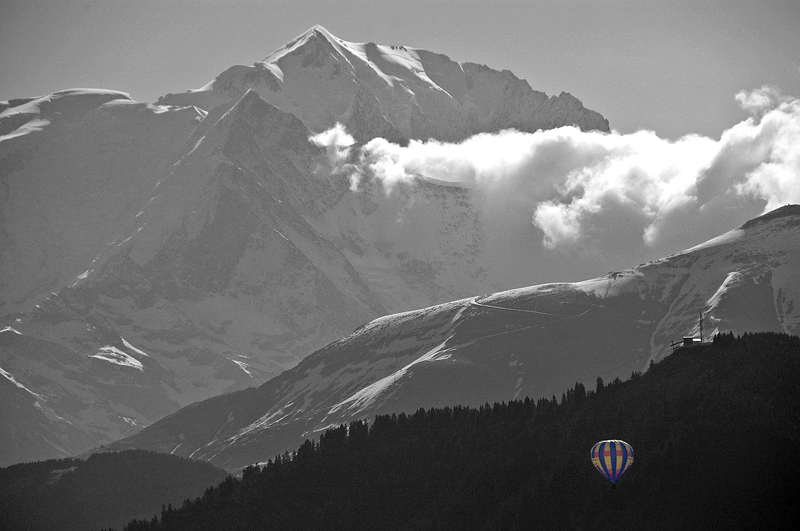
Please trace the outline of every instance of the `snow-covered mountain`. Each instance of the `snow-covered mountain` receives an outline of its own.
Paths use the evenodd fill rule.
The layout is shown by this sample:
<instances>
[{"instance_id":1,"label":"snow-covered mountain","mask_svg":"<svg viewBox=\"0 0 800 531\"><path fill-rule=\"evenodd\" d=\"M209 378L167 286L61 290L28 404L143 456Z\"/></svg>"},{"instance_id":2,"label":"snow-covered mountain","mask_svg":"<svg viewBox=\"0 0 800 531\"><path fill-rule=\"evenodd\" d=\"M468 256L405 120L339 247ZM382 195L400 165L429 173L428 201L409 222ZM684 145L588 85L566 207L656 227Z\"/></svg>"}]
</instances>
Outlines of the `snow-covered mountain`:
<instances>
[{"instance_id":1,"label":"snow-covered mountain","mask_svg":"<svg viewBox=\"0 0 800 531\"><path fill-rule=\"evenodd\" d=\"M514 221L484 218L479 205L488 199L473 189L425 180L397 187L389 196L375 182L354 193L346 176L317 171L327 163L326 152L308 138L340 122L361 142L379 135L398 142L426 138L458 140L477 132L513 127L525 131L575 124L585 129L609 130L607 120L567 94L549 98L513 75L417 49L345 42L316 26L252 67L234 66L201 89L165 96L154 103L138 103L120 91L75 89L0 103L0 358L5 411L0 419L0 465L72 454L121 437L199 399L263 383L317 349L379 316L530 283L536 249L527 211Z\"/></svg>"},{"instance_id":2,"label":"snow-covered mountain","mask_svg":"<svg viewBox=\"0 0 800 531\"><path fill-rule=\"evenodd\" d=\"M257 388L226 394L186 407L110 448L143 448L204 459L232 470L293 448L331 426L384 413L455 404L474 405L526 396L543 397L562 392L579 380L591 388L598 377L609 380L643 370L672 352L671 343L689 335L700 336L701 318L705 339L718 332L774 331L796 334L800 331L800 205L783 207L696 247L656 261L583 282L539 285L459 300L423 309L379 318L302 360L299 365Z\"/></svg>"},{"instance_id":3,"label":"snow-covered mountain","mask_svg":"<svg viewBox=\"0 0 800 531\"><path fill-rule=\"evenodd\" d=\"M255 90L262 99L284 111L296 115L312 132L326 130L337 123L344 124L357 140L364 141L378 136L397 142L413 138L457 141L477 133L512 128L522 131L533 131L574 124L586 130L609 130L608 121L598 113L584 108L580 101L565 92L554 98L532 89L526 81L518 79L509 71L498 72L484 65L454 61L444 55L410 47L348 42L338 38L320 26L315 26L253 66L233 66L201 89L163 96L157 103L180 106L191 105L223 112L249 90Z\"/></svg>"}]
</instances>

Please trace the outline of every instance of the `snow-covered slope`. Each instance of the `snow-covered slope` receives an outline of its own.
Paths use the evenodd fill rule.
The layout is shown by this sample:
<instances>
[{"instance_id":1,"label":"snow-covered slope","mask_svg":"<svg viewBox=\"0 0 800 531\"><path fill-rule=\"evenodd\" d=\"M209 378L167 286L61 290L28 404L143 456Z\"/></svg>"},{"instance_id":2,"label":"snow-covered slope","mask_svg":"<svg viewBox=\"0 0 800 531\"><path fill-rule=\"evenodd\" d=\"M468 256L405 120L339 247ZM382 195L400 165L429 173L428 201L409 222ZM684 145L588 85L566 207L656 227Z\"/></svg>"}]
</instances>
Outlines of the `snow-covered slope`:
<instances>
[{"instance_id":1,"label":"snow-covered slope","mask_svg":"<svg viewBox=\"0 0 800 531\"><path fill-rule=\"evenodd\" d=\"M310 353L381 315L428 306L482 292L528 284L536 252L529 230L517 238L504 220L483 218L480 205L486 198L472 189L424 180L396 187L389 196L375 182L354 194L346 177L315 171L327 162L324 151L308 138L340 121L363 142L377 135L400 141L412 138L462 139L475 132L515 127L526 130L569 124L608 130L607 121L567 94L551 99L510 74L409 48L344 42L317 26L252 67L232 67L201 90L165 96L154 104L133 102L124 92L74 88L42 97L13 99L0 104L0 328L17 330L0 334L0 365L20 387L3 377L21 411L51 414L3 414L0 464L61 456L117 439L194 401L266 382ZM40 422L44 445L30 445L21 423ZM529 211L516 221L530 230ZM509 249L519 250L520 260L510 258Z\"/></svg>"},{"instance_id":2,"label":"snow-covered slope","mask_svg":"<svg viewBox=\"0 0 800 531\"><path fill-rule=\"evenodd\" d=\"M643 370L672 351L671 343L687 335L699 335L701 313L706 340L715 332L778 331L793 334L800 332L800 205L780 208L720 237L673 256L583 282L541 285L463 299L429 308L378 318L306 358L299 365L257 388L223 395L183 409L110 448L146 448L209 460L230 469L265 460L334 425L387 412L412 411L417 408L458 404L473 405L525 396L540 397L562 392L578 380L591 387L598 377L609 380Z\"/></svg>"},{"instance_id":3,"label":"snow-covered slope","mask_svg":"<svg viewBox=\"0 0 800 531\"><path fill-rule=\"evenodd\" d=\"M512 127L526 132L574 124L584 129L609 130L608 122L598 113L584 108L580 101L565 92L555 98L531 89L526 81L518 79L509 71L497 71L483 65L453 61L447 56L409 47L348 42L338 38L320 26L315 26L253 66L234 66L200 89L161 97L159 104L192 105L211 111L229 106L248 90L254 90L266 101L297 116L311 131L320 132L342 122L359 142L378 136L392 140L436 138L442 140L457 141L476 133Z\"/></svg>"}]
</instances>

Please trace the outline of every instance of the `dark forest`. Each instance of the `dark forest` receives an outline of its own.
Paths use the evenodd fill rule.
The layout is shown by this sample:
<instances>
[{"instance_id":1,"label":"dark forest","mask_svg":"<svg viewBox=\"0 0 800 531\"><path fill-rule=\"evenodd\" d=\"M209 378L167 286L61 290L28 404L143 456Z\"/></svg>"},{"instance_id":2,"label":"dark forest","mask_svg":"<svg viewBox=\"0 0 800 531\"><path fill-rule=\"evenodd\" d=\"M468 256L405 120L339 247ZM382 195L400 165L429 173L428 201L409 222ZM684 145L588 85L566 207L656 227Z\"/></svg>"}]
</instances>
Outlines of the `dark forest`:
<instances>
[{"instance_id":1,"label":"dark forest","mask_svg":"<svg viewBox=\"0 0 800 531\"><path fill-rule=\"evenodd\" d=\"M779 334L718 335L713 343L679 349L664 361L625 381L597 382L592 390L580 382L557 398L515 401L474 408L456 407L382 416L337 427L262 466L248 466L239 478L229 477L194 500L185 500L181 507L165 506L159 515L127 524L125 531L151 530L478 529L771 529L785 527L800 516L800 400L800 338ZM596 440L622 438L635 448L635 462L615 488L592 467L588 452Z\"/></svg>"}]
</instances>

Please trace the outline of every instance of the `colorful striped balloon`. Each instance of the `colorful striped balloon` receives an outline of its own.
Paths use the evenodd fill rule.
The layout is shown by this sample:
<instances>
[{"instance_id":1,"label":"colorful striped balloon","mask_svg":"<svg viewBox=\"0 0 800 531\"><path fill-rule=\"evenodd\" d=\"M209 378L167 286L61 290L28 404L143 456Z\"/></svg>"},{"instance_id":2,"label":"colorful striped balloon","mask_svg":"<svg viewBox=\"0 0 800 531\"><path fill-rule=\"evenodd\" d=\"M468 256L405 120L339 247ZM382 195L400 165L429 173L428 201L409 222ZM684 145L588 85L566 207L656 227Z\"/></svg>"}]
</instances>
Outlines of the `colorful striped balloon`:
<instances>
[{"instance_id":1,"label":"colorful striped balloon","mask_svg":"<svg viewBox=\"0 0 800 531\"><path fill-rule=\"evenodd\" d=\"M619 440L605 440L597 443L592 447L591 454L592 462L599 472L612 482L615 485L624 472L628 469L633 462L634 458L634 453L632 447L626 442Z\"/></svg>"}]
</instances>

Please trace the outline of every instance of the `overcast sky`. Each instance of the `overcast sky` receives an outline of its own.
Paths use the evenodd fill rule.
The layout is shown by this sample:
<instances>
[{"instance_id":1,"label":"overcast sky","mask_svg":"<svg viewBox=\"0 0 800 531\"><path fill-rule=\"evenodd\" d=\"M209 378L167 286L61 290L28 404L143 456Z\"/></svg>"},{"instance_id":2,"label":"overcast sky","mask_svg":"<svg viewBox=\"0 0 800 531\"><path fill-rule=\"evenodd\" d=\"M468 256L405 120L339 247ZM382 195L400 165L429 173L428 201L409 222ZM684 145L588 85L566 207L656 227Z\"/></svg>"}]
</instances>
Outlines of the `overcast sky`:
<instances>
[{"instance_id":1,"label":"overcast sky","mask_svg":"<svg viewBox=\"0 0 800 531\"><path fill-rule=\"evenodd\" d=\"M737 92L774 84L786 95L800 96L800 2L796 0L397 0L3 0L0 21L0 99L41 95L67 88L84 87L123 90L139 101L152 101L160 95L200 87L234 64L253 64L315 24L319 24L346 41L405 45L443 53L455 60L482 63L496 69L507 69L552 96L566 90L609 119L611 127L625 134L646 127L669 139L696 132L714 138L746 116L733 97Z\"/></svg>"}]
</instances>

